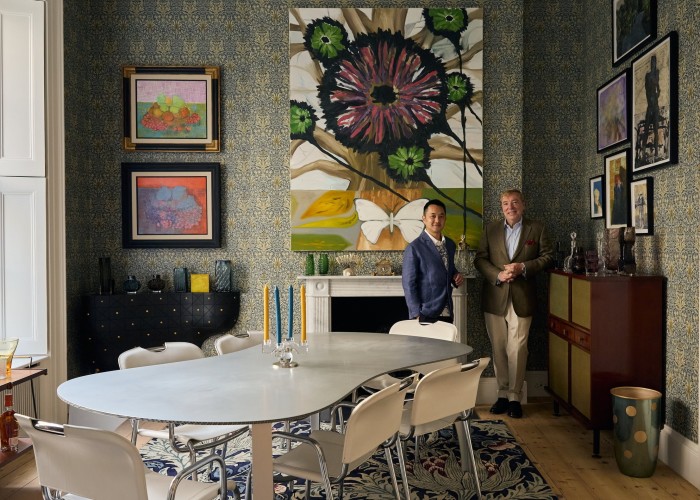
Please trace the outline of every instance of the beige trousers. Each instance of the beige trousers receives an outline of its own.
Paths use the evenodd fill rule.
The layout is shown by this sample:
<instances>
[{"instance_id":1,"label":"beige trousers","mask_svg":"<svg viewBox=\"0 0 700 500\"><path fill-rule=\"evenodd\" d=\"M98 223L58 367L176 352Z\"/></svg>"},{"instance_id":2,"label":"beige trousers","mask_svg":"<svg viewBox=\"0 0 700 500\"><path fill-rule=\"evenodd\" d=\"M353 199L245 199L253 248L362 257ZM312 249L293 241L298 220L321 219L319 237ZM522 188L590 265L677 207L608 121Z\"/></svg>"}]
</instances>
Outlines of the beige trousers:
<instances>
[{"instance_id":1,"label":"beige trousers","mask_svg":"<svg viewBox=\"0 0 700 500\"><path fill-rule=\"evenodd\" d=\"M498 398L506 398L510 401L520 401L522 388L524 382L528 352L528 338L532 317L518 317L515 312L511 301L509 298L505 316L501 316L488 313L484 313L486 328L492 345L494 366L495 373L498 385Z\"/></svg>"}]
</instances>

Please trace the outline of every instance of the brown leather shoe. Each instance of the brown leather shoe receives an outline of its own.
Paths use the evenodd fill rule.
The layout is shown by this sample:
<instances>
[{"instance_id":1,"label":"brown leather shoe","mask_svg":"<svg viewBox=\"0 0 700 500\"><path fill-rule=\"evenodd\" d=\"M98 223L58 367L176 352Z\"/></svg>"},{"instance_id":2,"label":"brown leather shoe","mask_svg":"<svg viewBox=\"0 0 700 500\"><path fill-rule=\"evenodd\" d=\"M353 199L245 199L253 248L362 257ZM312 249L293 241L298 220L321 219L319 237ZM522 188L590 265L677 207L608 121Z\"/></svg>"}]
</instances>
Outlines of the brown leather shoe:
<instances>
[{"instance_id":1,"label":"brown leather shoe","mask_svg":"<svg viewBox=\"0 0 700 500\"><path fill-rule=\"evenodd\" d=\"M507 398L498 398L496 402L492 406L490 409L490 413L495 414L502 414L506 413L509 409L509 404Z\"/></svg>"},{"instance_id":2,"label":"brown leather shoe","mask_svg":"<svg viewBox=\"0 0 700 500\"><path fill-rule=\"evenodd\" d=\"M510 401L508 404L508 415L512 418L521 418L523 415L522 407L519 401Z\"/></svg>"}]
</instances>

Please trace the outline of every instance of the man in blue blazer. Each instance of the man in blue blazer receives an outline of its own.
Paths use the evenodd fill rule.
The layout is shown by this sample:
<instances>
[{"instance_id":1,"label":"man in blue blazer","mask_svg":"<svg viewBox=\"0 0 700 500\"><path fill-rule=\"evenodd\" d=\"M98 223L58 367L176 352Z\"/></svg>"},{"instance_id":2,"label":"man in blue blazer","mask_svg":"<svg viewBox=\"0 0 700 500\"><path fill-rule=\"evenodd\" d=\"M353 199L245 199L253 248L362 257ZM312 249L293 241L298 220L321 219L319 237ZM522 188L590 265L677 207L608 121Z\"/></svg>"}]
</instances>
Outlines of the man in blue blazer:
<instances>
[{"instance_id":1,"label":"man in blue blazer","mask_svg":"<svg viewBox=\"0 0 700 500\"><path fill-rule=\"evenodd\" d=\"M459 287L463 282L463 277L456 268L454 262L456 246L453 241L442 234L446 219L446 207L441 200L430 200L425 204L422 219L425 229L404 251L402 269L402 282L410 319L417 318L423 322L434 322L438 320L452 322L454 317L452 294L452 287Z\"/></svg>"}]
</instances>

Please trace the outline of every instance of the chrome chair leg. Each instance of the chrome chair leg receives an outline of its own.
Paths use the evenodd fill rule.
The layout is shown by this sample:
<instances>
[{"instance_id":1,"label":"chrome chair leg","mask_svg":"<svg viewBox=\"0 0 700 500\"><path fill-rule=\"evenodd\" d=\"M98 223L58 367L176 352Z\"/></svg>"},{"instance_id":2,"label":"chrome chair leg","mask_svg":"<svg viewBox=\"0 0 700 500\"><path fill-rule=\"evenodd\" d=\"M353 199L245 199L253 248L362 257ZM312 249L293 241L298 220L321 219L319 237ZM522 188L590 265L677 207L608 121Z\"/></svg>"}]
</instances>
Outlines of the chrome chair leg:
<instances>
[{"instance_id":1,"label":"chrome chair leg","mask_svg":"<svg viewBox=\"0 0 700 500\"><path fill-rule=\"evenodd\" d=\"M477 466L472 443L468 419L463 419L462 423L464 431L464 436L468 445L466 449L468 453L471 465L472 472L474 479L479 499L482 498L482 494L481 489Z\"/></svg>"},{"instance_id":2,"label":"chrome chair leg","mask_svg":"<svg viewBox=\"0 0 700 500\"><path fill-rule=\"evenodd\" d=\"M404 489L404 493L406 500L410 500L410 488L408 483L408 479L403 446L401 439L397 439L396 445L395 446L399 462L399 467L402 478L402 484Z\"/></svg>"}]
</instances>

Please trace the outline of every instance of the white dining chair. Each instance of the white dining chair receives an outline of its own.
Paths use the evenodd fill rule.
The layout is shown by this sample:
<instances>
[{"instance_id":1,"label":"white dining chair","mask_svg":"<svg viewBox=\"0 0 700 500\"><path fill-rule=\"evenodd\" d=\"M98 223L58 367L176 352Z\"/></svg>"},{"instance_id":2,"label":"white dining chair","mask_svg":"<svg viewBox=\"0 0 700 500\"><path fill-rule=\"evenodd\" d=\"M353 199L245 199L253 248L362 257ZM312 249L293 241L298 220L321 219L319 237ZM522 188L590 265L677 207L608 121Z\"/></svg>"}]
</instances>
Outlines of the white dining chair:
<instances>
[{"instance_id":1,"label":"white dining chair","mask_svg":"<svg viewBox=\"0 0 700 500\"><path fill-rule=\"evenodd\" d=\"M281 437L300 444L273 460L273 470L288 477L305 479L306 499L310 497L310 481L323 483L326 498L334 499L332 484L339 484L339 499L343 494L343 481L347 475L373 455L379 448L383 447L396 497L401 499L401 491L398 485L391 449L396 448L403 483L407 486L405 462L400 440L397 433L401 422L405 393L411 383L410 379L392 385L368 397L355 405L351 403L342 403L338 406L353 405L353 409L343 426L344 432L340 433L332 420L331 430L314 430L308 437L286 432L274 432L272 437ZM405 500L410 499L406 488L404 494ZM336 414L335 407L331 414Z\"/></svg>"},{"instance_id":2,"label":"white dining chair","mask_svg":"<svg viewBox=\"0 0 700 500\"><path fill-rule=\"evenodd\" d=\"M415 467L419 467L420 457L420 448L419 437L449 426L454 426L459 442L461 463L463 472L471 469L479 497L481 499L481 489L472 444L468 418L475 405L481 375L490 361L490 357L484 357L465 364L458 364L441 368L429 373L419 380L415 388L412 400L405 402L399 434L404 441L415 437Z\"/></svg>"},{"instance_id":3,"label":"white dining chair","mask_svg":"<svg viewBox=\"0 0 700 500\"><path fill-rule=\"evenodd\" d=\"M456 326L450 323L439 321L432 323L422 323L417 319L412 319L408 320L402 320L393 324L389 331L389 335L404 335L425 337L454 342L459 341L459 332ZM382 374L362 384L362 388L369 392L375 392L395 383L401 379L390 374ZM457 364L459 360L453 359L450 360L411 367L411 370L424 374L442 367Z\"/></svg>"},{"instance_id":4,"label":"white dining chair","mask_svg":"<svg viewBox=\"0 0 700 500\"><path fill-rule=\"evenodd\" d=\"M211 455L186 467L175 476L162 475L149 470L144 465L137 449L125 438L111 431L86 427L48 423L20 414L15 414L20 425L32 441L38 476L43 498L47 500L59 499L136 500L198 500L226 498L227 483L225 474L221 474L219 481L215 483L198 482L186 478L198 470L215 463L225 471L224 459L216 455ZM238 499L238 492L234 487L234 495Z\"/></svg>"},{"instance_id":5,"label":"white dining chair","mask_svg":"<svg viewBox=\"0 0 700 500\"><path fill-rule=\"evenodd\" d=\"M138 435L159 439L169 440L173 449L180 453L189 453L191 464L196 461L197 452L213 449L222 445L223 456L226 456L227 443L248 431L249 425L206 425L169 423L167 429L159 430L140 428L138 420L132 419L132 431L131 440L135 445ZM183 342L166 342L163 347L146 349L141 347L136 347L121 353L118 359L119 369L127 369L204 358L204 354L200 348L194 344ZM225 469L221 471L225 474Z\"/></svg>"},{"instance_id":6,"label":"white dining chair","mask_svg":"<svg viewBox=\"0 0 700 500\"><path fill-rule=\"evenodd\" d=\"M248 331L247 333L240 335L224 334L214 340L214 348L218 355L221 355L246 349L263 343L263 332L259 331Z\"/></svg>"}]
</instances>

